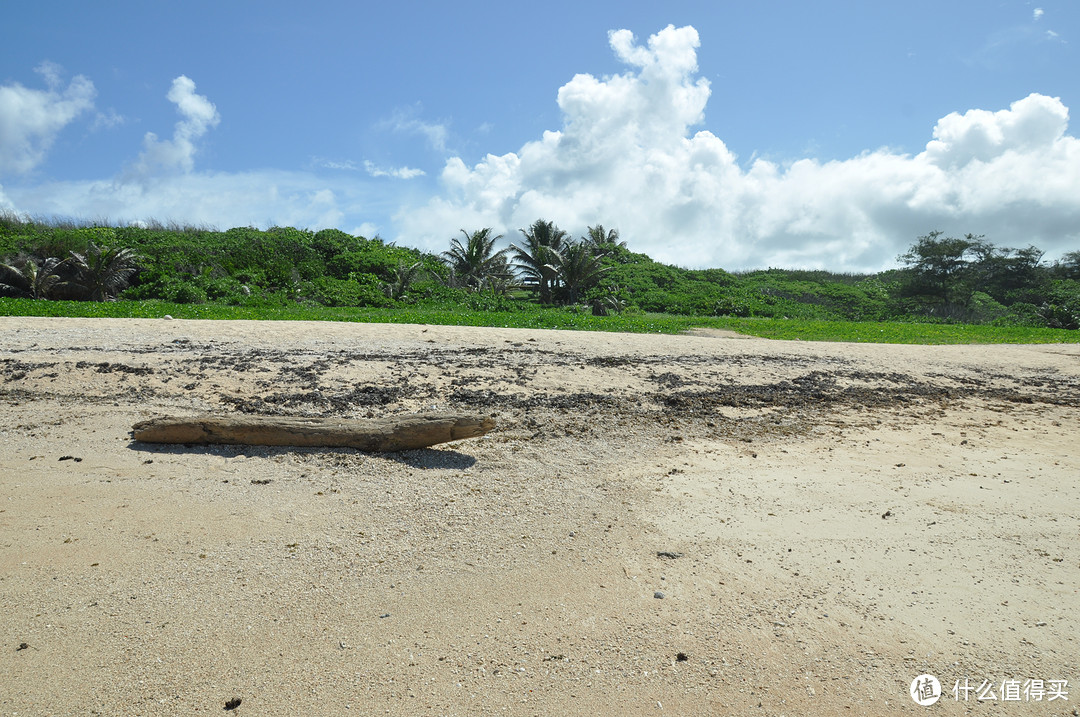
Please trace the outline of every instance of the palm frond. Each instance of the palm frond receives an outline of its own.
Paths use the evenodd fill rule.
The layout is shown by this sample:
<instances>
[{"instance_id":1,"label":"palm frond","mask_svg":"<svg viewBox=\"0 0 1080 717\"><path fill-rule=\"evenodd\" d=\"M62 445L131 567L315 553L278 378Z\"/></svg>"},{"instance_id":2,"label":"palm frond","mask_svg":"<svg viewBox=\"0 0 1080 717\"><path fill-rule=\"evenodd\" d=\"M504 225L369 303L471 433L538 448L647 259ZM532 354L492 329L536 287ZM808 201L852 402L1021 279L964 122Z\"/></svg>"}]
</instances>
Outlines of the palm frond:
<instances>
[{"instance_id":1,"label":"palm frond","mask_svg":"<svg viewBox=\"0 0 1080 717\"><path fill-rule=\"evenodd\" d=\"M74 264L77 279L73 282L83 289L88 299L96 301L103 301L116 296L127 287L130 279L139 269L141 258L130 249L117 247L102 248L91 242L85 253L71 251L69 260Z\"/></svg>"}]
</instances>

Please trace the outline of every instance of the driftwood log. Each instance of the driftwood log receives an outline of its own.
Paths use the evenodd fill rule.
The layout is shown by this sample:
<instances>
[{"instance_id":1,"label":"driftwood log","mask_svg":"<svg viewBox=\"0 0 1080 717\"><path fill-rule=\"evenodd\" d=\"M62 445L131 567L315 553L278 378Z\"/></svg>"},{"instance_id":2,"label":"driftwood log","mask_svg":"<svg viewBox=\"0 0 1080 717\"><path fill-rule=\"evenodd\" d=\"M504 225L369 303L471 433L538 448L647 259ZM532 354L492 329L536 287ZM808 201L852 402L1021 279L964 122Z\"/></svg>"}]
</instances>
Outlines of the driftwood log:
<instances>
[{"instance_id":1,"label":"driftwood log","mask_svg":"<svg viewBox=\"0 0 1080 717\"><path fill-rule=\"evenodd\" d=\"M414 449L484 435L496 426L493 418L447 414L417 414L394 417L362 420L265 416L246 416L230 417L210 416L179 418L162 417L136 423L133 427L133 438L141 442L183 444L237 444L241 445L349 447L367 452L388 452Z\"/></svg>"}]
</instances>

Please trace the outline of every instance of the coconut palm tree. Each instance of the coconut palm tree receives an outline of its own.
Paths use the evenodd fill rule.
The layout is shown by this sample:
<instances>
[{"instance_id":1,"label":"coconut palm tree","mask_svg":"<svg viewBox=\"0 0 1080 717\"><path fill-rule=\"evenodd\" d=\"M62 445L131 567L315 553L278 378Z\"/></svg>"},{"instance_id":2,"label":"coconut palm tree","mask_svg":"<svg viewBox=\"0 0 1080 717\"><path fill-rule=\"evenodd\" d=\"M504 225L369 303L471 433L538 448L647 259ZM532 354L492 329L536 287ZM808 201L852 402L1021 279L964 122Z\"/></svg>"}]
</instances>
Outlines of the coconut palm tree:
<instances>
[{"instance_id":1,"label":"coconut palm tree","mask_svg":"<svg viewBox=\"0 0 1080 717\"><path fill-rule=\"evenodd\" d=\"M586 236L582 238L583 242L590 246L594 254L609 253L611 248L626 248L626 241L619 241L619 231L616 229L606 230L602 224L597 225L588 227Z\"/></svg>"},{"instance_id":2,"label":"coconut palm tree","mask_svg":"<svg viewBox=\"0 0 1080 717\"><path fill-rule=\"evenodd\" d=\"M0 294L19 296L24 296L36 299L48 298L51 291L62 281L59 272L64 262L51 256L39 266L33 259L26 259L22 269L6 264L0 264Z\"/></svg>"},{"instance_id":3,"label":"coconut palm tree","mask_svg":"<svg viewBox=\"0 0 1080 717\"><path fill-rule=\"evenodd\" d=\"M513 266L518 269L526 285L531 287L538 292L541 303L552 303L553 290L559 287L559 275L560 255L565 241L569 235L551 222L540 219L533 223L528 230L521 229L524 239L521 247L513 243L510 248L514 261Z\"/></svg>"},{"instance_id":4,"label":"coconut palm tree","mask_svg":"<svg viewBox=\"0 0 1080 717\"><path fill-rule=\"evenodd\" d=\"M513 290L519 286L513 274L507 270L507 273L490 275L484 279L478 287L477 291L482 293L486 292L498 296L509 296Z\"/></svg>"},{"instance_id":5,"label":"coconut palm tree","mask_svg":"<svg viewBox=\"0 0 1080 717\"><path fill-rule=\"evenodd\" d=\"M0 295L5 296L24 297L30 296L30 287L22 271L13 266L8 264L0 263Z\"/></svg>"},{"instance_id":6,"label":"coconut palm tree","mask_svg":"<svg viewBox=\"0 0 1080 717\"><path fill-rule=\"evenodd\" d=\"M421 261L409 265L403 262L397 265L394 270L394 274L389 282L384 282L382 286L385 294L390 298L395 300L401 298L408 290L414 282L418 280L423 276L424 272Z\"/></svg>"},{"instance_id":7,"label":"coconut palm tree","mask_svg":"<svg viewBox=\"0 0 1080 717\"><path fill-rule=\"evenodd\" d=\"M559 256L559 273L562 284L562 297L565 302L571 304L577 303L586 291L596 285L608 269L602 265L601 256L594 253L593 249L586 241L567 243Z\"/></svg>"},{"instance_id":8,"label":"coconut palm tree","mask_svg":"<svg viewBox=\"0 0 1080 717\"><path fill-rule=\"evenodd\" d=\"M29 283L31 296L36 299L47 299L53 290L62 280L61 271L65 262L55 257L49 257L39 266L32 260L28 260L24 266L23 273Z\"/></svg>"},{"instance_id":9,"label":"coconut palm tree","mask_svg":"<svg viewBox=\"0 0 1080 717\"><path fill-rule=\"evenodd\" d=\"M442 254L445 262L449 266L455 281L477 292L494 278L508 276L510 272L506 256L510 249L495 250L493 245L503 237L500 235L493 236L492 228L484 228L471 233L461 230L466 239L464 244L457 238L451 239L451 249Z\"/></svg>"},{"instance_id":10,"label":"coconut palm tree","mask_svg":"<svg viewBox=\"0 0 1080 717\"><path fill-rule=\"evenodd\" d=\"M130 279L139 269L138 263L140 259L131 249L116 247L102 248L90 242L85 253L71 252L68 261L75 270L75 278L72 283L81 289L85 297L93 301L104 301L117 295L126 288Z\"/></svg>"}]
</instances>

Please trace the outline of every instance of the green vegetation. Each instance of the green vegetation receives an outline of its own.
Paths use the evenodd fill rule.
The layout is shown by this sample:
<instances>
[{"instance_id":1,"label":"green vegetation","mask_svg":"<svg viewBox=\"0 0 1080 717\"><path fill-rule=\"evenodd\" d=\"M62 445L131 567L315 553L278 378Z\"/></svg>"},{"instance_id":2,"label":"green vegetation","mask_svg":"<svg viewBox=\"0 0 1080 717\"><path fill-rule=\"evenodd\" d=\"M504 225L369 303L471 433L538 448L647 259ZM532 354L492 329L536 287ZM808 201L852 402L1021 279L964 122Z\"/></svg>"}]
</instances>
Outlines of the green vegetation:
<instances>
[{"instance_id":1,"label":"green vegetation","mask_svg":"<svg viewBox=\"0 0 1080 717\"><path fill-rule=\"evenodd\" d=\"M438 256L330 229L316 232L291 228L217 230L182 226L96 226L70 222L41 222L5 214L0 222L0 315L245 319L331 320L675 333L694 327L710 327L781 339L924 343L1080 342L1080 250L1048 265L1034 246L1019 250L996 247L979 237L950 238L934 232L922 237L900 258L903 268L872 275L774 269L736 273L720 269L690 270L660 263L628 249L616 230L590 226L586 236L576 240L549 221L537 220L505 249L495 248L501 238L485 227L448 240L448 250Z\"/></svg>"},{"instance_id":2,"label":"green vegetation","mask_svg":"<svg viewBox=\"0 0 1080 717\"><path fill-rule=\"evenodd\" d=\"M820 321L799 319L703 317L634 313L601 317L565 308L533 306L512 311L497 311L420 307L389 308L308 306L300 304L276 306L234 306L219 304L178 304L155 300L139 301L122 300L99 303L68 301L37 301L29 299L0 299L0 315L108 318L161 318L167 315L177 319L346 321L366 323L398 323L543 329L561 329L664 334L678 334L694 328L707 328L733 331L744 335L787 340L925 344L1019 343L1069 343L1080 342L1076 331L1030 327L890 322Z\"/></svg>"}]
</instances>

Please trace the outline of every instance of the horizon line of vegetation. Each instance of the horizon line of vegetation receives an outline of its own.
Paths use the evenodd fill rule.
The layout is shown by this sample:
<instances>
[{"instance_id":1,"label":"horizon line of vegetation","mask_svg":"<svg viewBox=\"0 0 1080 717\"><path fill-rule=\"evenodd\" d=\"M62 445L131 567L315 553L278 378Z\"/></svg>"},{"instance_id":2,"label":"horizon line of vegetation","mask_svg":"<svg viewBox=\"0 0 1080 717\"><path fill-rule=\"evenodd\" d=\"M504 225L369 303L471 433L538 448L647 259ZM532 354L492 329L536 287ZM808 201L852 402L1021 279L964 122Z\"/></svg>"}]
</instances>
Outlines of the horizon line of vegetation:
<instances>
[{"instance_id":1,"label":"horizon line of vegetation","mask_svg":"<svg viewBox=\"0 0 1080 717\"><path fill-rule=\"evenodd\" d=\"M109 302L42 301L0 298L0 316L19 317L161 319L166 316L178 320L334 321L364 323L389 323L547 330L571 330L680 335L694 329L720 329L751 337L779 340L940 345L965 344L993 344L1080 343L1080 335L1076 331L1031 327L884 321L870 322L751 317L704 317L649 313L638 316L616 315L598 317L560 307L537 307L532 311L476 311L418 306L405 308L278 306L240 306L210 303L202 304L179 304L155 300L117 300Z\"/></svg>"},{"instance_id":2,"label":"horizon line of vegetation","mask_svg":"<svg viewBox=\"0 0 1080 717\"><path fill-rule=\"evenodd\" d=\"M597 224L576 240L550 220L538 219L505 248L497 248L503 238L488 227L448 239L448 249L437 255L331 229L315 231L286 227L217 229L158 223L122 226L70 220L39 220L0 211L0 315L159 315L253 318L285 317L573 328L597 330L677 332L693 326L728 328L751 319L774 319L770 328L755 320L742 332L817 340L876 340L860 327L837 328L843 322L879 324L880 340L924 343L986 341L1080 341L1080 250L1049 264L1035 246L1019 249L996 247L981 236L947 237L936 231L920 237L898 260L903 267L871 274L775 269L736 272L682 269L631 251L616 231ZM891 325L969 326L952 331L894 330ZM111 308L85 309L92 304Z\"/></svg>"}]
</instances>

